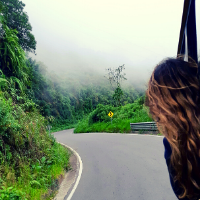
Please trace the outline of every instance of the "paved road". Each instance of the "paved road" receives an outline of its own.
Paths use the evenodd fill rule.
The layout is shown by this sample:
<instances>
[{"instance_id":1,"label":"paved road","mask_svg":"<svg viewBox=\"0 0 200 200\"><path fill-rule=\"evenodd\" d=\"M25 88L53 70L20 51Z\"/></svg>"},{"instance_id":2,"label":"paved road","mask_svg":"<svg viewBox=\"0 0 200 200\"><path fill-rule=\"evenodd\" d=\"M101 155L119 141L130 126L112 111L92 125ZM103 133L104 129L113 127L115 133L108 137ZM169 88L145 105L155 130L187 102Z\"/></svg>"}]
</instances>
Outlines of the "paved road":
<instances>
[{"instance_id":1,"label":"paved road","mask_svg":"<svg viewBox=\"0 0 200 200\"><path fill-rule=\"evenodd\" d=\"M167 169L164 158L164 149L162 141L164 137L159 137L144 135L113 134L103 133L73 134L73 129L68 130L55 133L56 140L68 145L78 152L82 159L83 163L83 172L78 186L71 200L175 200L177 199L172 191L169 180Z\"/></svg>"}]
</instances>

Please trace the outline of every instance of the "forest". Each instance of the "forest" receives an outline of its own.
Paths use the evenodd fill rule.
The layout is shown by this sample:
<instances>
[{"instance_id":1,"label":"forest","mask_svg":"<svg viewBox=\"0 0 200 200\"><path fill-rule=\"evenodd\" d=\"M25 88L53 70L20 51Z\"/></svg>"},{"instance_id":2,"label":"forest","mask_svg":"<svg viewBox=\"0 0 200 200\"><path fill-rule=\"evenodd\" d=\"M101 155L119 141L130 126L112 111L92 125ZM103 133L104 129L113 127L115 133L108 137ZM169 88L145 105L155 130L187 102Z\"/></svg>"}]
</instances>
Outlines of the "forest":
<instances>
[{"instance_id":1,"label":"forest","mask_svg":"<svg viewBox=\"0 0 200 200\"><path fill-rule=\"evenodd\" d=\"M25 4L18 0L1 0L0 5L0 111L0 199L49 199L55 194L48 189L56 186L58 177L70 169L69 161L70 153L55 140L54 136L47 131L48 124L52 127L51 132L54 132L70 128L75 128L74 133L87 132L111 132L130 133L130 122L134 122L153 121L148 115L148 109L144 107L145 91L125 84L126 80L125 74L123 73L125 69L124 65L108 70L104 77L100 77L96 83L92 81L88 84L83 83L78 76L75 80L67 78L61 78L48 70L48 66L32 58L28 53L35 53L37 41L31 32L32 28L27 15L24 11ZM114 113L111 124L111 118L107 115L111 111ZM89 72L87 79L93 79Z\"/></svg>"},{"instance_id":2,"label":"forest","mask_svg":"<svg viewBox=\"0 0 200 200\"><path fill-rule=\"evenodd\" d=\"M29 68L31 85L28 89L27 94L29 99L31 99L37 105L40 112L49 122L52 126L53 131L57 130L66 129L70 127L74 127L79 121L96 109L99 104L112 106L117 107L116 102L113 96L115 92L109 84L109 81L106 82L102 80L101 84L90 83L90 85L83 85L77 80L60 79L59 76L55 77L54 73L50 73L44 65L28 57L26 61L28 68ZM132 87L128 86L130 87L123 88L123 94L120 98L121 106L132 103L138 98L144 95L144 91L136 90ZM107 78L102 77L103 80Z\"/></svg>"}]
</instances>

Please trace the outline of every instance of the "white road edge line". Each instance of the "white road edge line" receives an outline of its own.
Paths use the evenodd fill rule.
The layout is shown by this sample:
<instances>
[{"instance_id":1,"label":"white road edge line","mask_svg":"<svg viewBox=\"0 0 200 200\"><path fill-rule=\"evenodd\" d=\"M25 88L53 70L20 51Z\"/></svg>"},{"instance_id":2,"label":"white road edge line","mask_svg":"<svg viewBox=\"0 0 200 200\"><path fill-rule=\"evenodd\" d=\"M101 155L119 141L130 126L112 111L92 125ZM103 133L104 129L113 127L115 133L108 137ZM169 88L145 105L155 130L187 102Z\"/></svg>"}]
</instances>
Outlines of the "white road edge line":
<instances>
[{"instance_id":1,"label":"white road edge line","mask_svg":"<svg viewBox=\"0 0 200 200\"><path fill-rule=\"evenodd\" d=\"M60 144L68 148L75 154L78 159L80 167L79 166L79 171L78 176L72 190L71 191L69 195L66 200L71 200L72 197L78 185L82 174L83 168L83 164L81 158L77 152L73 149L65 144L61 143Z\"/></svg>"}]
</instances>

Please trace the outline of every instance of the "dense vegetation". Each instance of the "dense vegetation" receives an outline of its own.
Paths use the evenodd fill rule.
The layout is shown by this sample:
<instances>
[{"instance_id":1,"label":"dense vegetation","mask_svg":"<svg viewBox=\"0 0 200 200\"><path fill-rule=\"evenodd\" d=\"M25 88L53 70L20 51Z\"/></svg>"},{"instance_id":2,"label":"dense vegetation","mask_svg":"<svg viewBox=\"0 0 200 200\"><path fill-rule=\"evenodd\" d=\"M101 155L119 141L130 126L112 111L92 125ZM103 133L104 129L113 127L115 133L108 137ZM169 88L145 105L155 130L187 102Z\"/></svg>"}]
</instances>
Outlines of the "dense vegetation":
<instances>
[{"instance_id":1,"label":"dense vegetation","mask_svg":"<svg viewBox=\"0 0 200 200\"><path fill-rule=\"evenodd\" d=\"M118 132L123 133L127 133L131 132L130 127L130 123L141 122L145 122L152 121L152 119L147 115L148 111L146 107L144 107L144 96L143 96L139 98L133 102L135 103L123 105L125 106L115 107L110 105L106 105L98 104L97 108L86 117L79 122L75 130L74 131L75 133L96 132L112 132L116 133ZM113 117L112 118L112 122L108 114L110 111L114 113Z\"/></svg>"},{"instance_id":2,"label":"dense vegetation","mask_svg":"<svg viewBox=\"0 0 200 200\"><path fill-rule=\"evenodd\" d=\"M67 170L69 169L69 153L66 149L56 142L53 136L46 131L47 120L39 113L37 104L32 101L28 92L33 84L31 77L31 70L27 65L27 61L23 48L27 50L26 46L20 43L18 34L25 35L13 29L9 22L10 15L14 15L13 11L10 11L10 6L15 7L17 2L19 10L22 9L21 2L12 0L14 1L0 1L0 8L0 79L0 195L0 199L5 200L38 199L47 198L52 195L49 191L49 189L55 186L57 178ZM27 18L19 19L19 21L24 20L23 23L26 23Z\"/></svg>"},{"instance_id":3,"label":"dense vegetation","mask_svg":"<svg viewBox=\"0 0 200 200\"><path fill-rule=\"evenodd\" d=\"M22 1L16 0L1 0L1 14L2 12L4 18L6 21L6 25L9 29L14 30L16 30L16 35L18 38L18 42L22 49L29 52L35 52L36 48L36 43L34 35L31 33L32 29L32 27L28 20L28 16L26 12L23 11L25 5Z\"/></svg>"}]
</instances>

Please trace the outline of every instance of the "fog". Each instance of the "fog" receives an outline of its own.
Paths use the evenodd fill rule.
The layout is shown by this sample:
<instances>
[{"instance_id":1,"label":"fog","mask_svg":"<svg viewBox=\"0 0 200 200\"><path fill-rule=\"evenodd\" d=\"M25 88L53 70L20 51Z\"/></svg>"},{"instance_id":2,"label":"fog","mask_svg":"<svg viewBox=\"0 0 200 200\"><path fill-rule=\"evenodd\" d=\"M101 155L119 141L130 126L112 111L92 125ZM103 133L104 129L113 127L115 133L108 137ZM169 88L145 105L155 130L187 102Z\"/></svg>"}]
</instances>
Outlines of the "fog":
<instances>
[{"instance_id":1,"label":"fog","mask_svg":"<svg viewBox=\"0 0 200 200\"><path fill-rule=\"evenodd\" d=\"M39 0L22 0L26 4L25 9L29 17L29 20L33 28L32 32L36 38L37 44L36 56L32 54L28 54L35 59L44 63L48 68L48 70L58 74L62 79L73 79L83 85L93 82L100 84L106 72L105 68L115 68L125 63L125 71L128 83L138 87L142 87L146 84L155 65L164 58L176 56L180 30L184 0L151 0L126 0L122 1L106 0L97 1L91 0L59 0L55 1ZM197 25L198 45L198 49L200 49L200 2L196 0Z\"/></svg>"}]
</instances>

